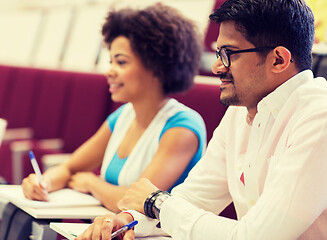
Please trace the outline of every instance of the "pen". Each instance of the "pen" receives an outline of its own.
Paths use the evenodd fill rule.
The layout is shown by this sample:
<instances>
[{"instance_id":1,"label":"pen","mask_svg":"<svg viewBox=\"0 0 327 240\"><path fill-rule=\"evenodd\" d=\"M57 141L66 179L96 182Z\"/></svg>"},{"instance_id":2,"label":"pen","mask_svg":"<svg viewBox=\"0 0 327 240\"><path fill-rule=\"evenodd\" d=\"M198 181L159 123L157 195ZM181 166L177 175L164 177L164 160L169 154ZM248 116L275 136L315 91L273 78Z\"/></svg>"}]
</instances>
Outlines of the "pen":
<instances>
[{"instance_id":1,"label":"pen","mask_svg":"<svg viewBox=\"0 0 327 240\"><path fill-rule=\"evenodd\" d=\"M39 183L43 182L42 181L42 175L38 164L35 158L35 156L33 152L31 151L30 150L29 154L32 166L34 171L37 176Z\"/></svg>"},{"instance_id":2,"label":"pen","mask_svg":"<svg viewBox=\"0 0 327 240\"><path fill-rule=\"evenodd\" d=\"M130 229L135 226L138 222L139 221L135 220L127 224L118 230L111 234L111 239L115 238L115 237L121 233L122 233Z\"/></svg>"}]
</instances>

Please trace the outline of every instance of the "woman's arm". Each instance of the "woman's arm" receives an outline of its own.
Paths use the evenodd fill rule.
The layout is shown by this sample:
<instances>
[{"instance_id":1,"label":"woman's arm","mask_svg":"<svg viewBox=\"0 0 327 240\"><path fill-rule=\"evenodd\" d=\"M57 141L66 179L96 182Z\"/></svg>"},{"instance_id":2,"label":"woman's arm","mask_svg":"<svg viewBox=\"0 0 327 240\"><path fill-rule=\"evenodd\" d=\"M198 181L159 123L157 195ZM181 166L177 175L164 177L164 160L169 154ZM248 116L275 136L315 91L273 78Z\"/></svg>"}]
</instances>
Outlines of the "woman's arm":
<instances>
[{"instance_id":1,"label":"woman's arm","mask_svg":"<svg viewBox=\"0 0 327 240\"><path fill-rule=\"evenodd\" d=\"M141 175L140 178L145 177L155 184L159 188L165 190L170 189L183 173L198 148L199 141L195 133L188 129L180 127L170 129L164 133L160 141L158 149L150 164ZM128 188L123 186L118 186L108 183L101 178L89 173L80 173L73 176L69 186L84 192L89 192L102 202L107 209L116 212L120 211L117 206L118 201L123 197ZM77 186L85 187L82 189Z\"/></svg>"},{"instance_id":2,"label":"woman's arm","mask_svg":"<svg viewBox=\"0 0 327 240\"><path fill-rule=\"evenodd\" d=\"M154 185L160 189L165 190L169 190L176 182L183 173L193 157L197 151L199 146L199 140L195 133L188 129L181 127L176 127L168 130L162 135L159 145L159 147L153 159L149 165L142 174L139 178L146 178L150 180Z\"/></svg>"},{"instance_id":3,"label":"woman's arm","mask_svg":"<svg viewBox=\"0 0 327 240\"><path fill-rule=\"evenodd\" d=\"M107 122L104 122L97 132L89 139L76 150L68 161L64 163L49 169L43 175L44 180L44 184L39 184L35 175L36 174L30 174L27 178L23 179L22 185L23 191L26 197L30 199L40 200L47 201L47 192L55 191L60 189L66 187L67 183L72 175L80 171L89 171L95 169L101 165L104 154L106 147L111 135L111 132L108 127Z\"/></svg>"}]
</instances>

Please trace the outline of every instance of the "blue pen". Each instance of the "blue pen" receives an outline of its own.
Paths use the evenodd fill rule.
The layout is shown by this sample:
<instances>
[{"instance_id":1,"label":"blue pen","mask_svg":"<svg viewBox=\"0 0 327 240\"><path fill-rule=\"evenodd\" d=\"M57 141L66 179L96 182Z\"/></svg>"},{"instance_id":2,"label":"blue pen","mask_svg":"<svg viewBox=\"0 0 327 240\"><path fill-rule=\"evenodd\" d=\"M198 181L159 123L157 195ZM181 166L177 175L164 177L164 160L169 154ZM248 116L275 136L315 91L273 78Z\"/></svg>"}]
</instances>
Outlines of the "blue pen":
<instances>
[{"instance_id":1,"label":"blue pen","mask_svg":"<svg viewBox=\"0 0 327 240\"><path fill-rule=\"evenodd\" d=\"M33 152L31 151L30 150L29 154L32 166L34 171L37 176L39 183L43 182L42 181L42 175L38 164L35 158L35 156Z\"/></svg>"},{"instance_id":2,"label":"blue pen","mask_svg":"<svg viewBox=\"0 0 327 240\"><path fill-rule=\"evenodd\" d=\"M135 226L138 222L139 221L135 220L127 224L118 230L111 234L111 239L115 238L115 237L121 233L122 233L130 229Z\"/></svg>"}]
</instances>

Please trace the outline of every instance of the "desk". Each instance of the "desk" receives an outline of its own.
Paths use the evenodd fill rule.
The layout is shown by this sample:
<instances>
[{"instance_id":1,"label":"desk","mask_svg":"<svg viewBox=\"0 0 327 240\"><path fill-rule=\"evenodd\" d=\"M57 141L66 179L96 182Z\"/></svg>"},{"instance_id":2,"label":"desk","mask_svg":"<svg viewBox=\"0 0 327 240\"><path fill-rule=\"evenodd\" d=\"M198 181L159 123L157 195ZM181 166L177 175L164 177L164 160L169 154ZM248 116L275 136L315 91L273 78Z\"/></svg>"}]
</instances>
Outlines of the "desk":
<instances>
[{"instance_id":1,"label":"desk","mask_svg":"<svg viewBox=\"0 0 327 240\"><path fill-rule=\"evenodd\" d=\"M56 219L94 219L95 217L104 215L110 212L109 210L101 206L74 207L56 208L40 208L38 209L29 207L21 206L17 206L21 209L36 219L32 224L32 239L37 240L57 240L57 235L49 226L48 221ZM8 201L0 198L0 203L1 215L2 217L2 212L4 208Z\"/></svg>"},{"instance_id":2,"label":"desk","mask_svg":"<svg viewBox=\"0 0 327 240\"><path fill-rule=\"evenodd\" d=\"M313 72L315 77L317 76L318 72L321 62L325 56L326 58L327 56L327 43L317 43L313 45L312 54L314 56L317 58L315 63L313 64L312 69Z\"/></svg>"}]
</instances>

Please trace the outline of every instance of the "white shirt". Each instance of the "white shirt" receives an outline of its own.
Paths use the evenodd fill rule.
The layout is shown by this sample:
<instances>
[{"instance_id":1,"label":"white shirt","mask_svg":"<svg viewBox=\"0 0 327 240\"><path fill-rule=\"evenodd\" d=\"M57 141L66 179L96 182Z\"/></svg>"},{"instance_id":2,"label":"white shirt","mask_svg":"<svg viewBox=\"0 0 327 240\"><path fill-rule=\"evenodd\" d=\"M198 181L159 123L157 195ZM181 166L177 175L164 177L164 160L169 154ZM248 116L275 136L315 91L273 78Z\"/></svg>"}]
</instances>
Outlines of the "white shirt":
<instances>
[{"instance_id":1,"label":"white shirt","mask_svg":"<svg viewBox=\"0 0 327 240\"><path fill-rule=\"evenodd\" d=\"M297 239L311 226L301 239L326 239L327 224L321 227L320 223L327 219L327 214L322 214L327 207L327 81L322 78L313 79L313 73L308 70L298 74L284 83L273 92L259 102L258 111L250 127L246 121L247 111L246 107L229 107L222 121L216 130L208 146L206 154L193 169L184 183L174 189L170 198L163 203L160 216L162 230L169 234L176 240L227 240L231 239L262 240L284 240ZM217 216L232 200L234 203L238 217L238 221ZM239 180L243 172L245 185Z\"/></svg>"}]
</instances>

